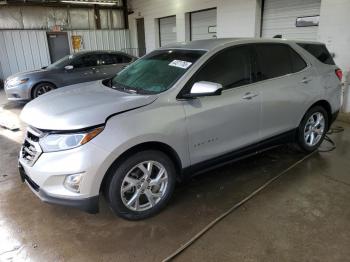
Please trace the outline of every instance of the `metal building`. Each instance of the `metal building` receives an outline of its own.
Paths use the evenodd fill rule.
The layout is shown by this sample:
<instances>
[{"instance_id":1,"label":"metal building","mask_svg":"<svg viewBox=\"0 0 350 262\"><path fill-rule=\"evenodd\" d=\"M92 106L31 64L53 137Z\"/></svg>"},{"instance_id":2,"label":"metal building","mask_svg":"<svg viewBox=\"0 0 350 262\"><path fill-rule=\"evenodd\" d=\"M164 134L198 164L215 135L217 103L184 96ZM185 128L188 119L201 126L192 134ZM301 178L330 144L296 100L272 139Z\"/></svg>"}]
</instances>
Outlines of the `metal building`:
<instances>
[{"instance_id":1,"label":"metal building","mask_svg":"<svg viewBox=\"0 0 350 262\"><path fill-rule=\"evenodd\" d=\"M75 4L74 1L69 2L61 1L48 2L38 1L26 1L25 3L17 1L8 1L5 5L0 7L0 79L5 79L9 76L18 72L28 70L39 69L55 61L66 54L84 50L122 50L130 52L130 43L128 25L126 14L126 6L124 9L122 1L115 0L113 5L107 5ZM79 39L78 47L73 45L73 39Z\"/></svg>"}]
</instances>

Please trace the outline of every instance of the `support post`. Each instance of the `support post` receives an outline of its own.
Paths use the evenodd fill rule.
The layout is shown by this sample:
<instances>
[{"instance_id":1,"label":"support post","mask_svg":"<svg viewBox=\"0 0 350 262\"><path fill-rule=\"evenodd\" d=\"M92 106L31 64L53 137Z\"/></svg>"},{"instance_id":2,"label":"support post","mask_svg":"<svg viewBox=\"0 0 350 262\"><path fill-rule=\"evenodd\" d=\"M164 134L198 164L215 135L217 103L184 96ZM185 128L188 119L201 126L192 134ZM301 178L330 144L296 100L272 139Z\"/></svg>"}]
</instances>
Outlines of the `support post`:
<instances>
[{"instance_id":1,"label":"support post","mask_svg":"<svg viewBox=\"0 0 350 262\"><path fill-rule=\"evenodd\" d=\"M127 0L122 0L122 4L124 20L124 27L125 29L129 29L128 14L128 7L127 2L128 4Z\"/></svg>"},{"instance_id":2,"label":"support post","mask_svg":"<svg viewBox=\"0 0 350 262\"><path fill-rule=\"evenodd\" d=\"M101 29L101 25L100 12L99 5L95 4L94 7L94 13L95 21L96 29Z\"/></svg>"}]
</instances>

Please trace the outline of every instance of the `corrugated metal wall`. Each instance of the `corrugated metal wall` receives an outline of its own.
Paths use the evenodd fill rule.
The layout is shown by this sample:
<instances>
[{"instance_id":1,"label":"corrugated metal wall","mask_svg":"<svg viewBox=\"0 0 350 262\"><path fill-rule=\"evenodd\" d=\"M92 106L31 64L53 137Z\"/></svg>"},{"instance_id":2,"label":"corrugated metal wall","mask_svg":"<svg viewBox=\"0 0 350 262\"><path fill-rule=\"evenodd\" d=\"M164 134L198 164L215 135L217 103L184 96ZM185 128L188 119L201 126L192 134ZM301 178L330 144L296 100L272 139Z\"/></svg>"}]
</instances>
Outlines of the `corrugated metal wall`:
<instances>
[{"instance_id":1,"label":"corrugated metal wall","mask_svg":"<svg viewBox=\"0 0 350 262\"><path fill-rule=\"evenodd\" d=\"M170 16L172 17L160 18L159 19L159 23L160 41L160 46L163 46L172 43L176 42L176 16Z\"/></svg>"},{"instance_id":2,"label":"corrugated metal wall","mask_svg":"<svg viewBox=\"0 0 350 262\"><path fill-rule=\"evenodd\" d=\"M10 75L21 71L37 69L50 63L49 53L48 48L46 35L46 31L36 30L0 30L0 61L3 74L2 78L4 79Z\"/></svg>"},{"instance_id":3,"label":"corrugated metal wall","mask_svg":"<svg viewBox=\"0 0 350 262\"><path fill-rule=\"evenodd\" d=\"M34 6L1 6L0 11L0 29L6 29L49 30L54 26L60 26L63 30L86 29L96 29L95 16L94 8L78 8ZM123 11L115 9L100 9L100 19L101 25L100 29L121 29L125 28Z\"/></svg>"},{"instance_id":4,"label":"corrugated metal wall","mask_svg":"<svg viewBox=\"0 0 350 262\"><path fill-rule=\"evenodd\" d=\"M0 30L0 78L5 79L12 74L23 71L38 69L49 64L50 64L50 57L48 48L46 30ZM81 35L83 41L81 50L126 50L130 48L129 30L73 30L71 31L67 31L70 45L71 52L73 52L70 39L72 35Z\"/></svg>"},{"instance_id":5,"label":"corrugated metal wall","mask_svg":"<svg viewBox=\"0 0 350 262\"><path fill-rule=\"evenodd\" d=\"M302 27L296 27L296 21L297 17L320 15L320 10L321 0L292 0L294 1L286 0L265 0L265 6L264 10L263 19L262 36L266 38L270 38L278 34L282 34L283 37L289 39L316 40L317 38L318 26Z\"/></svg>"},{"instance_id":6,"label":"corrugated metal wall","mask_svg":"<svg viewBox=\"0 0 350 262\"><path fill-rule=\"evenodd\" d=\"M213 27L216 28L217 24L217 10L216 8L214 9L197 12L191 13L191 40L196 40L209 39L216 38L217 33L210 33L209 31L209 27Z\"/></svg>"},{"instance_id":7,"label":"corrugated metal wall","mask_svg":"<svg viewBox=\"0 0 350 262\"><path fill-rule=\"evenodd\" d=\"M68 31L68 35L70 40L72 35L78 35L82 36L82 46L81 50L117 50L117 51L126 49L130 48L130 43L129 30L71 30L73 31ZM72 47L70 52L73 52Z\"/></svg>"}]
</instances>

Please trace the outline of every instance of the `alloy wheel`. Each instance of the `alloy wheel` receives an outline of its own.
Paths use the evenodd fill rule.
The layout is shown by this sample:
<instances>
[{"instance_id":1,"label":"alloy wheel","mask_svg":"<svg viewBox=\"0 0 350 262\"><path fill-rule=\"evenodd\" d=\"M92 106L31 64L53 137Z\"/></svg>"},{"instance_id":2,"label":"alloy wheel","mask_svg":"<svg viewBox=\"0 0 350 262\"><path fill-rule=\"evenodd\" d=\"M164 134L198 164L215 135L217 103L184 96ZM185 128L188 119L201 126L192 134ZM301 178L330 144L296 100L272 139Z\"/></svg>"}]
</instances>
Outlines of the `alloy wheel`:
<instances>
[{"instance_id":1,"label":"alloy wheel","mask_svg":"<svg viewBox=\"0 0 350 262\"><path fill-rule=\"evenodd\" d=\"M325 131L325 119L322 113L320 112L315 112L310 116L305 125L304 132L304 139L306 144L311 147L315 146L319 142L323 135Z\"/></svg>"},{"instance_id":2,"label":"alloy wheel","mask_svg":"<svg viewBox=\"0 0 350 262\"><path fill-rule=\"evenodd\" d=\"M166 170L162 164L158 162L154 161L145 161L134 166L125 176L121 185L120 192L123 203L128 209L135 211L144 211L153 208L164 196L166 192L168 184L168 175Z\"/></svg>"},{"instance_id":3,"label":"alloy wheel","mask_svg":"<svg viewBox=\"0 0 350 262\"><path fill-rule=\"evenodd\" d=\"M36 92L36 97L37 97L54 89L53 88L53 87L49 85L41 85L43 86L38 86Z\"/></svg>"}]
</instances>

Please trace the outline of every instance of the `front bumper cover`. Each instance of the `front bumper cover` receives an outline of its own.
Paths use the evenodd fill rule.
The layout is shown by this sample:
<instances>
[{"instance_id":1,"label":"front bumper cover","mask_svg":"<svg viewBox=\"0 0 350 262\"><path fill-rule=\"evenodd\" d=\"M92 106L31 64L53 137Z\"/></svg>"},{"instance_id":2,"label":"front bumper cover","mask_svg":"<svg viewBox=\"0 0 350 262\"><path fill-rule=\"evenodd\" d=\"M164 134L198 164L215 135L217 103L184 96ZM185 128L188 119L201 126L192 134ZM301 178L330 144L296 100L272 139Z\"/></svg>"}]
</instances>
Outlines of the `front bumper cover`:
<instances>
[{"instance_id":1,"label":"front bumper cover","mask_svg":"<svg viewBox=\"0 0 350 262\"><path fill-rule=\"evenodd\" d=\"M30 95L31 87L30 89L31 83L27 83L13 87L9 87L5 82L4 89L6 94L9 101L26 101L31 99L31 93Z\"/></svg>"},{"instance_id":2,"label":"front bumper cover","mask_svg":"<svg viewBox=\"0 0 350 262\"><path fill-rule=\"evenodd\" d=\"M99 209L99 197L97 194L97 196L81 199L69 199L53 197L49 195L44 191L40 189L40 188L35 182L31 180L20 163L18 165L19 172L22 182L26 182L29 186L42 201L47 203L61 205L76 208L92 214L98 213Z\"/></svg>"}]
</instances>

